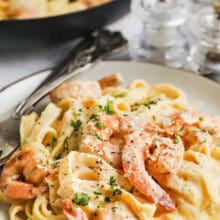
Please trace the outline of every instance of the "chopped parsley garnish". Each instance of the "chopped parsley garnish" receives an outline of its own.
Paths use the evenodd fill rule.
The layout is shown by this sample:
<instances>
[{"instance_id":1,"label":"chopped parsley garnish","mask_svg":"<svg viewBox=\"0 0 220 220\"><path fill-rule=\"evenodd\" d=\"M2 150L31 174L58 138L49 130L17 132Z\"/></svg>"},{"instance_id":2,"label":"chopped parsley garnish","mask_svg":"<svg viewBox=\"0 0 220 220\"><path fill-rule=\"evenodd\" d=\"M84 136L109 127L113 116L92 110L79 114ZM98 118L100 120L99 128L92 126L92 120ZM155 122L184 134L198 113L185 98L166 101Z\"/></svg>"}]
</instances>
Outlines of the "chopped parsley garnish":
<instances>
[{"instance_id":1,"label":"chopped parsley garnish","mask_svg":"<svg viewBox=\"0 0 220 220\"><path fill-rule=\"evenodd\" d=\"M206 140L202 140L204 141L200 141L199 144L202 145L206 143Z\"/></svg>"},{"instance_id":2,"label":"chopped parsley garnish","mask_svg":"<svg viewBox=\"0 0 220 220\"><path fill-rule=\"evenodd\" d=\"M117 195L121 195L122 194L122 190L121 190L118 188L117 188L113 191L113 195L114 197L117 193Z\"/></svg>"},{"instance_id":3,"label":"chopped parsley garnish","mask_svg":"<svg viewBox=\"0 0 220 220\"><path fill-rule=\"evenodd\" d=\"M100 137L97 133L93 135L94 138L102 141L101 137Z\"/></svg>"},{"instance_id":4,"label":"chopped parsley garnish","mask_svg":"<svg viewBox=\"0 0 220 220\"><path fill-rule=\"evenodd\" d=\"M195 133L199 132L199 129L195 130L197 129L192 130L193 133Z\"/></svg>"},{"instance_id":5,"label":"chopped parsley garnish","mask_svg":"<svg viewBox=\"0 0 220 220\"><path fill-rule=\"evenodd\" d=\"M183 131L185 127L186 126L181 126L181 129L180 127L179 131Z\"/></svg>"},{"instance_id":6,"label":"chopped parsley garnish","mask_svg":"<svg viewBox=\"0 0 220 220\"><path fill-rule=\"evenodd\" d=\"M117 206L113 206L112 209L115 213L118 208Z\"/></svg>"},{"instance_id":7,"label":"chopped parsley garnish","mask_svg":"<svg viewBox=\"0 0 220 220\"><path fill-rule=\"evenodd\" d=\"M154 115L153 114L152 118L155 122L156 120L156 116Z\"/></svg>"},{"instance_id":8,"label":"chopped parsley garnish","mask_svg":"<svg viewBox=\"0 0 220 220\"><path fill-rule=\"evenodd\" d=\"M53 167L56 168L58 167L58 162L54 162Z\"/></svg>"},{"instance_id":9,"label":"chopped parsley garnish","mask_svg":"<svg viewBox=\"0 0 220 220\"><path fill-rule=\"evenodd\" d=\"M117 186L115 178L112 176L111 176L109 180L109 184L111 187L111 188L113 191L112 195L115 196L117 195L121 195L122 194L122 190L118 188L115 189L116 185Z\"/></svg>"},{"instance_id":10,"label":"chopped parsley garnish","mask_svg":"<svg viewBox=\"0 0 220 220\"><path fill-rule=\"evenodd\" d=\"M78 131L82 124L82 121L80 120L73 121L72 119L71 124L71 125L74 129L74 131Z\"/></svg>"},{"instance_id":11,"label":"chopped parsley garnish","mask_svg":"<svg viewBox=\"0 0 220 220\"><path fill-rule=\"evenodd\" d=\"M126 96L127 94L125 91L124 93L120 93L114 96L116 98L122 98Z\"/></svg>"},{"instance_id":12,"label":"chopped parsley garnish","mask_svg":"<svg viewBox=\"0 0 220 220\"><path fill-rule=\"evenodd\" d=\"M105 127L99 119L97 114L93 114L90 116L90 120L95 120L96 122L96 124L95 124L97 128L102 129L106 128Z\"/></svg>"},{"instance_id":13,"label":"chopped parsley garnish","mask_svg":"<svg viewBox=\"0 0 220 220\"><path fill-rule=\"evenodd\" d=\"M104 206L102 205L98 205L97 208L104 208Z\"/></svg>"},{"instance_id":14,"label":"chopped parsley garnish","mask_svg":"<svg viewBox=\"0 0 220 220\"><path fill-rule=\"evenodd\" d=\"M109 185L110 185L112 189L116 186L116 181L114 177L112 175L109 180Z\"/></svg>"},{"instance_id":15,"label":"chopped parsley garnish","mask_svg":"<svg viewBox=\"0 0 220 220\"><path fill-rule=\"evenodd\" d=\"M173 135L174 139L174 143L177 144L179 143L180 139L178 138L180 138L178 134L174 133Z\"/></svg>"},{"instance_id":16,"label":"chopped parsley garnish","mask_svg":"<svg viewBox=\"0 0 220 220\"><path fill-rule=\"evenodd\" d=\"M63 147L64 151L68 151L69 149L68 142L68 138L66 137L64 141Z\"/></svg>"},{"instance_id":17,"label":"chopped parsley garnish","mask_svg":"<svg viewBox=\"0 0 220 220\"><path fill-rule=\"evenodd\" d=\"M57 160L61 159L62 155L60 154L56 156L55 159L56 160Z\"/></svg>"},{"instance_id":18,"label":"chopped parsley garnish","mask_svg":"<svg viewBox=\"0 0 220 220\"><path fill-rule=\"evenodd\" d=\"M92 192L96 195L102 195L102 193L96 191Z\"/></svg>"},{"instance_id":19,"label":"chopped parsley garnish","mask_svg":"<svg viewBox=\"0 0 220 220\"><path fill-rule=\"evenodd\" d=\"M151 100L146 103L140 104L142 103L135 103L132 109L132 111L133 111L137 110L140 105L141 107L141 105L146 107L150 110L153 104L154 105L155 105L159 102L155 100Z\"/></svg>"},{"instance_id":20,"label":"chopped parsley garnish","mask_svg":"<svg viewBox=\"0 0 220 220\"><path fill-rule=\"evenodd\" d=\"M220 142L219 142L215 144L217 145L215 146L220 147Z\"/></svg>"},{"instance_id":21,"label":"chopped parsley garnish","mask_svg":"<svg viewBox=\"0 0 220 220\"><path fill-rule=\"evenodd\" d=\"M79 109L77 115L80 116L81 116L82 112L82 109Z\"/></svg>"},{"instance_id":22,"label":"chopped parsley garnish","mask_svg":"<svg viewBox=\"0 0 220 220\"><path fill-rule=\"evenodd\" d=\"M52 145L54 146L57 142L57 138L55 134L53 132L52 137Z\"/></svg>"},{"instance_id":23,"label":"chopped parsley garnish","mask_svg":"<svg viewBox=\"0 0 220 220\"><path fill-rule=\"evenodd\" d=\"M98 117L98 115L96 114L92 114L89 119L92 119L90 120L94 119L95 120L99 120Z\"/></svg>"},{"instance_id":24,"label":"chopped parsley garnish","mask_svg":"<svg viewBox=\"0 0 220 220\"><path fill-rule=\"evenodd\" d=\"M156 105L158 102L154 100L150 100L148 103L142 104L149 109L150 109L152 105Z\"/></svg>"},{"instance_id":25,"label":"chopped parsley garnish","mask_svg":"<svg viewBox=\"0 0 220 220\"><path fill-rule=\"evenodd\" d=\"M96 127L100 129L104 129L106 127L101 123L102 122L98 120L96 123Z\"/></svg>"},{"instance_id":26,"label":"chopped parsley garnish","mask_svg":"<svg viewBox=\"0 0 220 220\"><path fill-rule=\"evenodd\" d=\"M199 117L199 121L201 122L205 120L204 119L203 117Z\"/></svg>"},{"instance_id":27,"label":"chopped parsley garnish","mask_svg":"<svg viewBox=\"0 0 220 220\"><path fill-rule=\"evenodd\" d=\"M104 109L106 113L111 115L115 113L112 108L111 105L112 102L108 100L105 106L104 105Z\"/></svg>"},{"instance_id":28,"label":"chopped parsley garnish","mask_svg":"<svg viewBox=\"0 0 220 220\"><path fill-rule=\"evenodd\" d=\"M128 128L132 128L132 125L128 124Z\"/></svg>"},{"instance_id":29,"label":"chopped parsley garnish","mask_svg":"<svg viewBox=\"0 0 220 220\"><path fill-rule=\"evenodd\" d=\"M99 112L102 108L102 106L95 106L94 109L95 114L99 113Z\"/></svg>"},{"instance_id":30,"label":"chopped parsley garnish","mask_svg":"<svg viewBox=\"0 0 220 220\"><path fill-rule=\"evenodd\" d=\"M97 196L94 198L99 198L100 195L102 195L102 193L95 191L93 193Z\"/></svg>"},{"instance_id":31,"label":"chopped parsley garnish","mask_svg":"<svg viewBox=\"0 0 220 220\"><path fill-rule=\"evenodd\" d=\"M75 200L72 201L77 205L85 206L88 205L89 201L90 201L90 197L86 194L82 193L78 193L78 191L75 195Z\"/></svg>"},{"instance_id":32,"label":"chopped parsley garnish","mask_svg":"<svg viewBox=\"0 0 220 220\"><path fill-rule=\"evenodd\" d=\"M25 137L24 140L24 144L26 144L30 142L30 137Z\"/></svg>"},{"instance_id":33,"label":"chopped parsley garnish","mask_svg":"<svg viewBox=\"0 0 220 220\"><path fill-rule=\"evenodd\" d=\"M134 111L138 110L138 107L142 104L140 104L136 102L136 104L135 102L133 106L132 107L132 111Z\"/></svg>"},{"instance_id":34,"label":"chopped parsley garnish","mask_svg":"<svg viewBox=\"0 0 220 220\"><path fill-rule=\"evenodd\" d=\"M105 197L104 200L106 203L112 202L111 201L109 197Z\"/></svg>"}]
</instances>

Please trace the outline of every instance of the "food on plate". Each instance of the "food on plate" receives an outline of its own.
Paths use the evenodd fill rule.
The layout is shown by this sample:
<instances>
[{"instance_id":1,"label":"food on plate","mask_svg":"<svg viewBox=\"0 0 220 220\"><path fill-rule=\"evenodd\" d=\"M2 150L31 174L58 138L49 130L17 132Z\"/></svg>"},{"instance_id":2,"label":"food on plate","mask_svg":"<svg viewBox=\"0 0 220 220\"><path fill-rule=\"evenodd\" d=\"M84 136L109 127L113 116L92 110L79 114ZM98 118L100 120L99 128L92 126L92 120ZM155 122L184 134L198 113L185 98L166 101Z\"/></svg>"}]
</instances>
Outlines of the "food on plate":
<instances>
[{"instance_id":1,"label":"food on plate","mask_svg":"<svg viewBox=\"0 0 220 220\"><path fill-rule=\"evenodd\" d=\"M0 179L0 198L3 202L11 204L9 211L10 220L30 219L106 220L110 219L123 220L127 219L132 220L169 220L220 219L220 119L198 112L191 108L183 91L172 85L163 83L150 86L146 81L139 79L134 80L126 87L122 86L123 80L120 74L115 73L96 81L78 81L66 82L50 93L51 101L40 115L33 113L23 116L20 125L21 148L12 155L3 168Z\"/></svg>"},{"instance_id":2,"label":"food on plate","mask_svg":"<svg viewBox=\"0 0 220 220\"><path fill-rule=\"evenodd\" d=\"M112 0L27 0L0 0L0 20L9 19L27 19L44 17L53 16L85 10L92 7L94 7L108 2Z\"/></svg>"}]
</instances>

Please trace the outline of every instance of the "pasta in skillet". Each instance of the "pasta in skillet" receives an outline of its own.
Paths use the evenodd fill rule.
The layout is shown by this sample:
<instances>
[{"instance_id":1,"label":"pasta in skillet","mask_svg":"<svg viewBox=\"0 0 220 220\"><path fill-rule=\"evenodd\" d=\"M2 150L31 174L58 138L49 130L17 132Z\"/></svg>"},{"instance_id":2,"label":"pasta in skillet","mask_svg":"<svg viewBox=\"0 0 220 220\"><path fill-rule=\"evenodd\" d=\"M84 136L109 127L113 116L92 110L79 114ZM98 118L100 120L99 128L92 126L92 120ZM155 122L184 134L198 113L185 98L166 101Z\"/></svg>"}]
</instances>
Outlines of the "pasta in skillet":
<instances>
[{"instance_id":1,"label":"pasta in skillet","mask_svg":"<svg viewBox=\"0 0 220 220\"><path fill-rule=\"evenodd\" d=\"M125 87L118 86L122 83L122 77L118 74L113 74L95 82L76 81L65 83L50 93L51 101L40 115L33 113L23 116L20 125L21 149L13 154L2 170L0 182L0 199L10 204L9 213L10 220L26 219L31 220L67 220L105 220L109 219L126 220L148 219L157 220L188 220L200 219L215 220L220 218L220 180L218 176L220 169L220 119L200 113L189 108L185 94L175 86L167 84L150 85L143 80L137 79Z\"/></svg>"},{"instance_id":2,"label":"pasta in skillet","mask_svg":"<svg viewBox=\"0 0 220 220\"><path fill-rule=\"evenodd\" d=\"M110 1L111 0L55 0L27 0L29 1L23 0L0 0L0 20L9 19L24 19L35 18L53 16L60 15L68 13L80 11L106 3Z\"/></svg>"}]
</instances>

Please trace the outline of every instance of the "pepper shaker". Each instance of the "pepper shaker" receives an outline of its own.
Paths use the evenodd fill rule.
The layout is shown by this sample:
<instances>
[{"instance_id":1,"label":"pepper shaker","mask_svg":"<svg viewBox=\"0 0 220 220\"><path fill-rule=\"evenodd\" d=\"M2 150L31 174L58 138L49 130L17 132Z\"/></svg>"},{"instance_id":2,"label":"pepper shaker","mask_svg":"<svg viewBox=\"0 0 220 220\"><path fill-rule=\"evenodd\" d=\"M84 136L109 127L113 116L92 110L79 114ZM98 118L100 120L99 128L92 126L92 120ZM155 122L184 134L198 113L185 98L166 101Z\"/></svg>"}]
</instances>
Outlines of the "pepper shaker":
<instances>
[{"instance_id":1,"label":"pepper shaker","mask_svg":"<svg viewBox=\"0 0 220 220\"><path fill-rule=\"evenodd\" d=\"M220 0L212 0L210 7L205 7L200 10L194 15L189 19L189 28L192 34L195 39L195 44L192 48L189 60L189 68L195 72L202 75L216 79L220 77Z\"/></svg>"}]
</instances>

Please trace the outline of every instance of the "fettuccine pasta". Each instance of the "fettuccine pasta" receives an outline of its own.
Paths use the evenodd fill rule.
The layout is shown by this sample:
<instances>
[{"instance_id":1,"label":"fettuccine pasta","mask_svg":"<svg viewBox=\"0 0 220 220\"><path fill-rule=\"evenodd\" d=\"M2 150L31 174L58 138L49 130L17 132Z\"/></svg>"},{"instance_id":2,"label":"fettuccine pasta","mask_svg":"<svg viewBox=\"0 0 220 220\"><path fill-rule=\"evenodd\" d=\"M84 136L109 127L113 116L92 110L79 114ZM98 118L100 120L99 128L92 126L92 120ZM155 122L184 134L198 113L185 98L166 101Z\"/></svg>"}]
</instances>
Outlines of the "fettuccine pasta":
<instances>
[{"instance_id":1,"label":"fettuccine pasta","mask_svg":"<svg viewBox=\"0 0 220 220\"><path fill-rule=\"evenodd\" d=\"M144 220L148 219L157 220L215 220L220 219L220 179L218 175L220 171L220 119L199 113L189 107L186 96L182 90L170 84L164 84L150 85L142 79L136 79L126 87L119 86L122 82L121 75L114 74L95 82L75 81L62 85L54 90L51 94L51 101L40 115L33 113L23 116L20 125L21 149L13 154L2 170L0 182L0 199L4 202L10 204L9 213L10 220L26 219L31 220L73 220L106 220L110 219L123 220Z\"/></svg>"}]
</instances>

